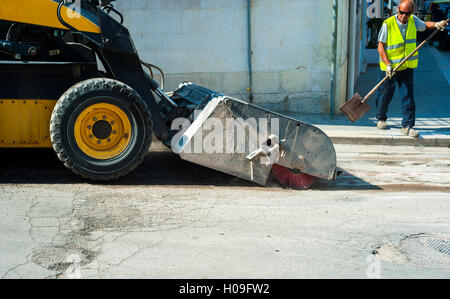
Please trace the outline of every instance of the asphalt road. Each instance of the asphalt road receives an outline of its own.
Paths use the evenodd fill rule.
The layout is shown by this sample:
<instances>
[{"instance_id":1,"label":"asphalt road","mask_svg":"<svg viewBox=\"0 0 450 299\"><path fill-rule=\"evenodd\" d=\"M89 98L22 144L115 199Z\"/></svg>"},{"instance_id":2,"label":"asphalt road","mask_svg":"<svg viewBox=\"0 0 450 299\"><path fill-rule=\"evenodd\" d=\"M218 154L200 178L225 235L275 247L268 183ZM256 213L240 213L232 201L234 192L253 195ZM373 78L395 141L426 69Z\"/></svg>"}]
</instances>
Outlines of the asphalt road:
<instances>
[{"instance_id":1,"label":"asphalt road","mask_svg":"<svg viewBox=\"0 0 450 299\"><path fill-rule=\"evenodd\" d=\"M344 173L333 183L318 181L309 191L286 190L272 180L267 188L180 160L176 155L166 152L151 152L143 164L132 174L113 183L91 183L77 177L63 167L51 150L2 150L0 157L0 235L0 276L6 278L304 278L450 278L450 150L443 148L336 145L339 167Z\"/></svg>"}]
</instances>

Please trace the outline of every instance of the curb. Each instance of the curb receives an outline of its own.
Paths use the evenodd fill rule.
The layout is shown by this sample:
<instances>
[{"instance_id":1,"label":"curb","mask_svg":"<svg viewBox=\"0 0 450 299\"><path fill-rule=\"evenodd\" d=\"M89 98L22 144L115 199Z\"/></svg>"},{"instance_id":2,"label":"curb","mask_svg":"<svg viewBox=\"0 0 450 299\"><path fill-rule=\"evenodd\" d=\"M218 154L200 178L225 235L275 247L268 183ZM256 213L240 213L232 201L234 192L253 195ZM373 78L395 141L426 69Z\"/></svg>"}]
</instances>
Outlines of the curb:
<instances>
[{"instance_id":1,"label":"curb","mask_svg":"<svg viewBox=\"0 0 450 299\"><path fill-rule=\"evenodd\" d=\"M333 127L322 127L323 132L336 144L347 144L370 145L410 146L442 147L450 147L450 132L446 131L442 134L431 134L428 132L419 132L420 134L419 138L415 138L402 135L398 132L396 130L378 131L363 129L353 129L343 128L339 129L335 126Z\"/></svg>"},{"instance_id":2,"label":"curb","mask_svg":"<svg viewBox=\"0 0 450 299\"><path fill-rule=\"evenodd\" d=\"M333 143L338 144L346 144L369 145L379 145L402 146L416 146L439 147L450 147L450 138L439 138L435 137L427 138L418 138L418 139L410 137L394 137L390 136L364 137L365 138L357 137L349 137L333 136L329 136Z\"/></svg>"},{"instance_id":3,"label":"curb","mask_svg":"<svg viewBox=\"0 0 450 299\"><path fill-rule=\"evenodd\" d=\"M149 152L172 152L169 148L164 145L159 139L157 139L155 135L153 135L152 140L151 146L150 147Z\"/></svg>"},{"instance_id":4,"label":"curb","mask_svg":"<svg viewBox=\"0 0 450 299\"><path fill-rule=\"evenodd\" d=\"M344 144L367 145L377 145L400 146L414 146L437 147L450 147L450 137L438 137L430 135L424 136L417 139L415 138L404 136L369 136L365 137L345 136L333 136L333 134L327 134L330 138L333 144ZM154 136L152 144L150 150L152 152L173 152L168 148L159 140Z\"/></svg>"}]
</instances>

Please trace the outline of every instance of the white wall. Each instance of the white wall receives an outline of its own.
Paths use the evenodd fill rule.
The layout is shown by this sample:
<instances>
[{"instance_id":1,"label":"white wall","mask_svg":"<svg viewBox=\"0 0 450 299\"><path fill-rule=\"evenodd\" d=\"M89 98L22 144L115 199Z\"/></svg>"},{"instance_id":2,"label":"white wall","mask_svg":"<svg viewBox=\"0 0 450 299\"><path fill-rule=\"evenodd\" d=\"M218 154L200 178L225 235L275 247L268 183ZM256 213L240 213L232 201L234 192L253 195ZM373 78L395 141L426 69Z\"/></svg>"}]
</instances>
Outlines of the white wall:
<instances>
[{"instance_id":1,"label":"white wall","mask_svg":"<svg viewBox=\"0 0 450 299\"><path fill-rule=\"evenodd\" d=\"M344 104L347 98L347 87L348 65L349 55L348 51L349 37L349 0L343 0L338 2L338 12L337 53L337 67L336 86L335 111L339 111L338 108L343 104Z\"/></svg>"},{"instance_id":2,"label":"white wall","mask_svg":"<svg viewBox=\"0 0 450 299\"><path fill-rule=\"evenodd\" d=\"M125 15L125 25L129 28L142 59L162 67L165 71L167 79L166 90L174 89L180 81L186 80L244 99L248 98L247 27L247 0L128 0L114 2L119 11ZM252 0L252 32L254 96L255 102L278 111L309 112L328 112L331 75L332 0ZM342 47L347 48L346 41L340 41Z\"/></svg>"},{"instance_id":3,"label":"white wall","mask_svg":"<svg viewBox=\"0 0 450 299\"><path fill-rule=\"evenodd\" d=\"M255 101L261 103L266 103L271 109L301 112L327 112L330 98L332 30L332 3L328 0L318 0L314 1L302 0L282 0L278 1L264 0L252 1L253 42L255 81Z\"/></svg>"}]
</instances>

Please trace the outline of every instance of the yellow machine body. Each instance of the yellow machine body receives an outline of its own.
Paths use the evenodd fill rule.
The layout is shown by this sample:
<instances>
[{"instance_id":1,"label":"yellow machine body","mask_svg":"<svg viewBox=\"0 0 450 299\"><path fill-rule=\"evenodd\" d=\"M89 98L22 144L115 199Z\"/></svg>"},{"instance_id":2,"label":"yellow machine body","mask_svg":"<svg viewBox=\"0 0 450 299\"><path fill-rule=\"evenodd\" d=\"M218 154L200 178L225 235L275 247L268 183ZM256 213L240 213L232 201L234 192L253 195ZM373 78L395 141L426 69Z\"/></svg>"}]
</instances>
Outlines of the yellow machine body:
<instances>
[{"instance_id":1,"label":"yellow machine body","mask_svg":"<svg viewBox=\"0 0 450 299\"><path fill-rule=\"evenodd\" d=\"M0 99L0 148L52 148L49 131L51 114L57 100L23 99Z\"/></svg>"},{"instance_id":2,"label":"yellow machine body","mask_svg":"<svg viewBox=\"0 0 450 299\"><path fill-rule=\"evenodd\" d=\"M68 29L61 24L56 14L59 3L52 0L0 0L0 19L10 21L37 25L54 28L64 29ZM84 16L76 12L76 6L74 6L74 10L65 6L63 6L61 10L61 15L65 22L80 31L94 33L101 33L99 26Z\"/></svg>"}]
</instances>

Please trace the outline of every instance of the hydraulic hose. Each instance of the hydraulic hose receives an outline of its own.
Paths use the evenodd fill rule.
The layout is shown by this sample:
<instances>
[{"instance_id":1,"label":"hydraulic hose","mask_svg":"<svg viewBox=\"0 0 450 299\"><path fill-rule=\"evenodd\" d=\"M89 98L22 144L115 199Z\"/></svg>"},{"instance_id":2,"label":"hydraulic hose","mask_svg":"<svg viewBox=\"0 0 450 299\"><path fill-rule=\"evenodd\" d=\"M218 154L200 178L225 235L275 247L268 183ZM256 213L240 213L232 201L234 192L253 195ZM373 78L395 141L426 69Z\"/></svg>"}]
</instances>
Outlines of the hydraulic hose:
<instances>
[{"instance_id":1,"label":"hydraulic hose","mask_svg":"<svg viewBox=\"0 0 450 299\"><path fill-rule=\"evenodd\" d=\"M157 69L160 72L161 76L161 82L160 87L159 87L154 90L158 95L166 100L172 105L176 107L177 105L174 101L169 98L163 91L165 78L164 73L161 68L155 65L140 60L140 63L148 68L150 72L152 78L153 80L154 75L152 69L153 68ZM62 0L58 6L57 13L58 18L62 25L63 25L68 28L68 29L76 32L80 32L80 31L64 21L61 15L61 9L64 3L64 0ZM116 10L111 6L113 5L107 5L105 8L110 11L112 10L113 11L118 14L121 18L121 24L123 21L123 16Z\"/></svg>"},{"instance_id":2,"label":"hydraulic hose","mask_svg":"<svg viewBox=\"0 0 450 299\"><path fill-rule=\"evenodd\" d=\"M178 106L170 97L165 94L163 90L164 88L164 74L161 68L152 64L144 62L145 61L140 60L140 63L148 68L150 72L151 76L151 87L154 92L161 98L164 99L169 102L172 106L176 107ZM161 81L160 88L157 83L154 79L152 68L156 68L160 73L161 75Z\"/></svg>"},{"instance_id":3,"label":"hydraulic hose","mask_svg":"<svg viewBox=\"0 0 450 299\"><path fill-rule=\"evenodd\" d=\"M120 18L120 24L123 24L124 18L122 14L118 11L116 10L112 4L107 4L109 5L105 5L103 9L109 14L112 11L117 14Z\"/></svg>"},{"instance_id":4,"label":"hydraulic hose","mask_svg":"<svg viewBox=\"0 0 450 299\"><path fill-rule=\"evenodd\" d=\"M64 3L64 0L62 0L58 6L57 13L58 18L62 25L63 25L68 28L68 29L76 32L80 32L80 31L64 21L61 15L61 9Z\"/></svg>"},{"instance_id":5,"label":"hydraulic hose","mask_svg":"<svg viewBox=\"0 0 450 299\"><path fill-rule=\"evenodd\" d=\"M145 61L140 60L140 63L148 68L150 72L152 78L154 78L154 75L152 69L153 68L157 69L160 72L161 76L161 82L160 87L161 85L161 90L165 90L164 89L165 76L164 73L161 68L155 65L149 63L143 62Z\"/></svg>"}]
</instances>

